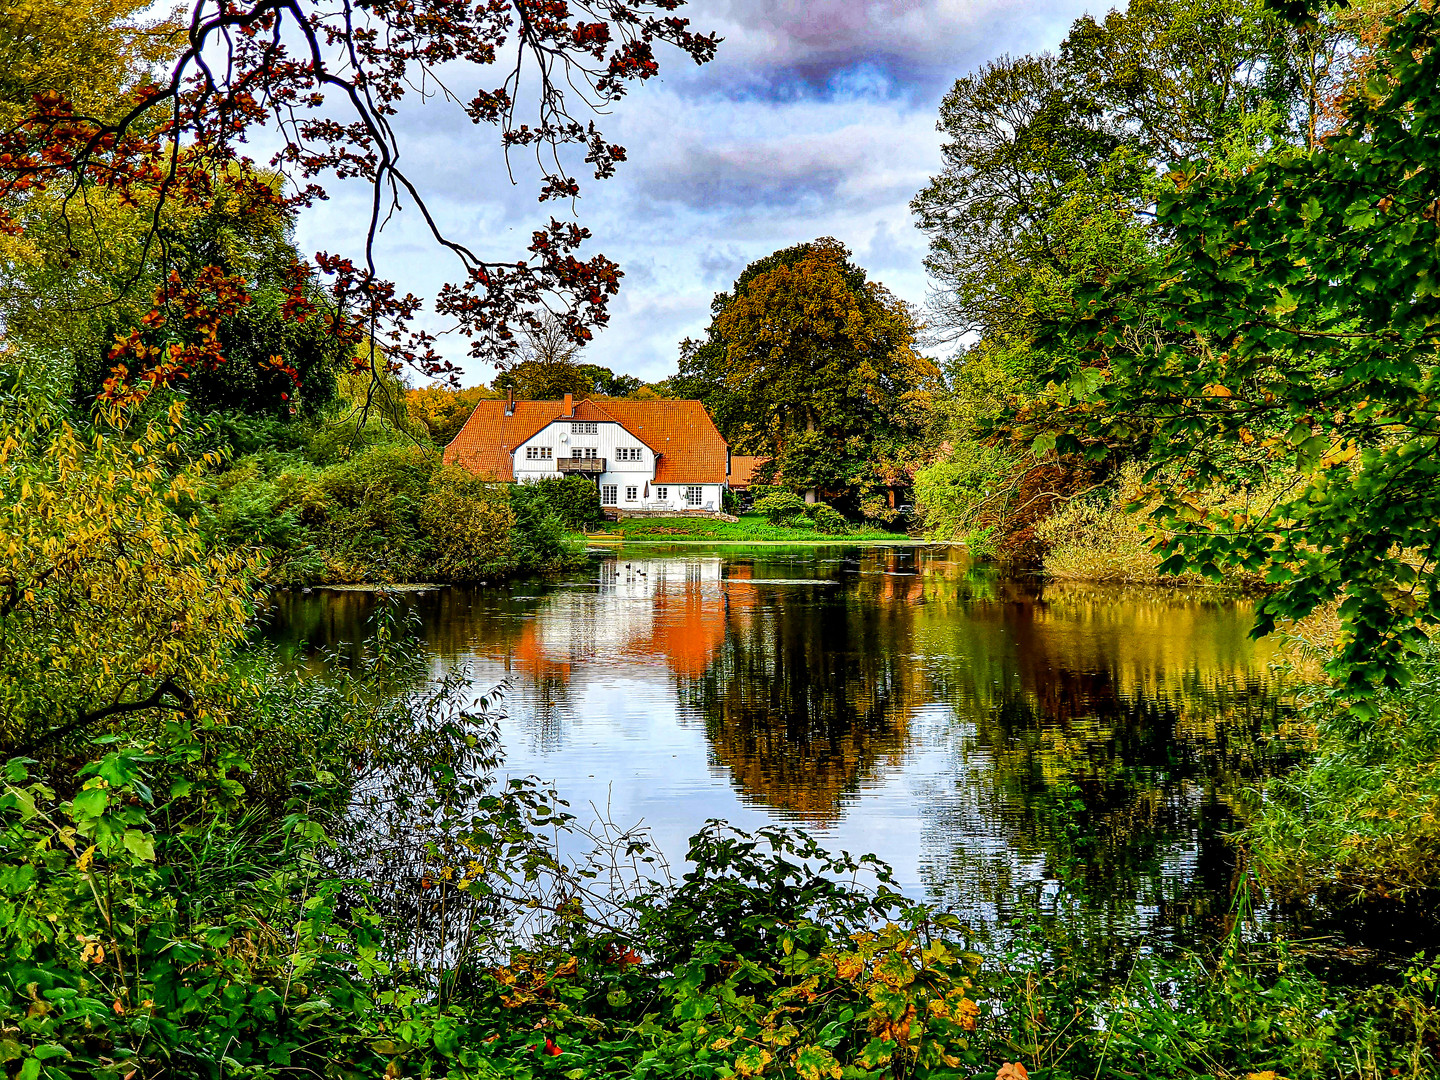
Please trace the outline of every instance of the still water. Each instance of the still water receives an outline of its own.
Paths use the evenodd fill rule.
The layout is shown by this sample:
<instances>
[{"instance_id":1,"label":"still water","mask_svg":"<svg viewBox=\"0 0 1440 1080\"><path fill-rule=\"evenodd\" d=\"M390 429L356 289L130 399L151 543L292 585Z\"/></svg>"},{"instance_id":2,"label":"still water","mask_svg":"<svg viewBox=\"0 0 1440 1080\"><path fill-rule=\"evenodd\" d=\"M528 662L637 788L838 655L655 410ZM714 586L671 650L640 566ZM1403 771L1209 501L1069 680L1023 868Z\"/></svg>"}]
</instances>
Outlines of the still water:
<instances>
[{"instance_id":1,"label":"still water","mask_svg":"<svg viewBox=\"0 0 1440 1080\"><path fill-rule=\"evenodd\" d=\"M622 826L643 822L674 865L682 864L688 836L710 817L725 818L745 829L775 823L803 826L834 848L882 856L908 893L951 905L980 932L1001 925L1022 905L1062 905L1100 941L1181 942L1203 936L1224 914L1236 865L1224 835L1236 828L1246 795L1274 766L1266 741L1278 715L1268 646L1246 637L1254 615L1248 601L1208 593L1009 580L970 566L958 548L627 548L564 580L411 593L435 668L467 668L477 694L504 683L506 769L553 780L578 814L594 806ZM278 596L271 635L294 655L360 640L378 598L365 593L318 590Z\"/></svg>"}]
</instances>

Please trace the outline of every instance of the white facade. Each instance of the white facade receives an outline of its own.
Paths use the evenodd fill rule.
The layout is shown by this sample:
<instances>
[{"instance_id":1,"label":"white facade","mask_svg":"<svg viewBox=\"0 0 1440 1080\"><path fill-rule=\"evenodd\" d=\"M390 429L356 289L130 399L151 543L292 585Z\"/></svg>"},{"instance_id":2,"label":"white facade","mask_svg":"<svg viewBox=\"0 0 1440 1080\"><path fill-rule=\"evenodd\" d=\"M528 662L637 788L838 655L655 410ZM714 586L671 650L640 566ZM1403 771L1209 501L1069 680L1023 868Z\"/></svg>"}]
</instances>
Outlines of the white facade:
<instances>
[{"instance_id":1,"label":"white facade","mask_svg":"<svg viewBox=\"0 0 1440 1080\"><path fill-rule=\"evenodd\" d=\"M513 450L513 471L517 483L534 482L563 475L558 463L578 457L604 460L605 472L582 474L599 482L602 507L622 510L722 510L722 484L654 483L657 454L615 421L582 421L565 418L555 420Z\"/></svg>"}]
</instances>

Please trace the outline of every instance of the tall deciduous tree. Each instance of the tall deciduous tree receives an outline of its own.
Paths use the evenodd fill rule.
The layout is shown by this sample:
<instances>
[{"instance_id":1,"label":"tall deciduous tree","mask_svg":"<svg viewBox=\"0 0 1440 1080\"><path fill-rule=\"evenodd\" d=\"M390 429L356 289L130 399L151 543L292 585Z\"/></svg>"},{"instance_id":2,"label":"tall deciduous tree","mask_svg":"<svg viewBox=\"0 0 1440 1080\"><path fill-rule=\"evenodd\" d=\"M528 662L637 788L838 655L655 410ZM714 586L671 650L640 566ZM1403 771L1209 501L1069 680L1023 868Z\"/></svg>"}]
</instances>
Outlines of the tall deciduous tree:
<instances>
[{"instance_id":1,"label":"tall deciduous tree","mask_svg":"<svg viewBox=\"0 0 1440 1080\"><path fill-rule=\"evenodd\" d=\"M98 102L81 78L43 87L23 116L0 131L0 225L23 229L25 206L44 191L58 197L58 220L71 232L84 230L95 191L152 211L150 224L138 238L140 260L160 266L151 279L164 282L147 317L151 331L217 303L217 285L243 298L247 282L220 269L203 278L174 268L161 230L166 206L208 206L222 181L244 181L252 203L292 209L324 196L326 181L356 179L370 183L373 192L363 251L317 254L314 270L328 277L335 309L346 314L352 336L367 343L373 369L407 360L431 376L453 370L434 353L432 337L408 327L421 302L384 280L374 258L375 239L387 218L405 206L417 211L439 244L458 258L458 279L442 290L436 306L472 338L475 355L506 360L522 327L539 325L542 310L556 310L571 338L583 342L606 317L606 303L618 287L619 269L601 255L584 261L574 254L590 234L576 223L551 219L533 232L527 250L508 259L481 254L438 228L419 187L401 166L401 99L438 97L499 132L499 150L535 156L542 200L574 198L580 189L565 164L567 146L576 149L598 179L610 176L626 154L582 116L591 108L612 106L630 86L657 74L656 45L668 43L702 63L712 56L718 42L673 14L684 0L614 0L566 5L509 0L475 6L405 0L317 5L307 0L192 0L178 47L162 66L116 78L113 98ZM224 358L217 348L158 348L152 334L129 339L113 358L126 369L109 387L112 397L134 396ZM292 183L276 191L245 164L243 143L262 124L280 144L269 164ZM487 69L498 63L502 70L487 87ZM125 283L127 291L146 288L139 278ZM313 272L302 267L294 276L299 283Z\"/></svg>"},{"instance_id":2,"label":"tall deciduous tree","mask_svg":"<svg viewBox=\"0 0 1440 1080\"><path fill-rule=\"evenodd\" d=\"M1262 573L1277 589L1258 604L1258 633L1337 598L1343 630L1331 669L1358 700L1407 678L1406 653L1440 622L1440 265L1440 116L1434 91L1440 80L1440 10L1422 3L1398 15L1343 126L1312 151L1282 148L1249 168L1193 167L1181 171L1158 205L1159 220L1175 239L1164 267L1084 292L1072 316L1051 326L1047 343L1080 350L1053 375L1081 400L1063 414L1028 418L1043 447L1095 453L1143 440L1154 464L1152 478L1166 469L1157 517L1169 556L1164 568L1218 574L1229 567ZM1285 492L1223 516L1206 504L1209 487L1233 480L1234 460L1281 464L1294 478Z\"/></svg>"},{"instance_id":3,"label":"tall deciduous tree","mask_svg":"<svg viewBox=\"0 0 1440 1080\"><path fill-rule=\"evenodd\" d=\"M916 352L917 323L909 307L851 263L848 251L836 240L824 238L776 253L747 267L730 293L719 294L712 305L714 316L705 343L686 343L674 389L707 400L732 447L739 452L774 455L777 480L792 487L811 489L873 508L877 490L906 483L907 454L923 425L927 393L937 372L933 364Z\"/></svg>"}]
</instances>

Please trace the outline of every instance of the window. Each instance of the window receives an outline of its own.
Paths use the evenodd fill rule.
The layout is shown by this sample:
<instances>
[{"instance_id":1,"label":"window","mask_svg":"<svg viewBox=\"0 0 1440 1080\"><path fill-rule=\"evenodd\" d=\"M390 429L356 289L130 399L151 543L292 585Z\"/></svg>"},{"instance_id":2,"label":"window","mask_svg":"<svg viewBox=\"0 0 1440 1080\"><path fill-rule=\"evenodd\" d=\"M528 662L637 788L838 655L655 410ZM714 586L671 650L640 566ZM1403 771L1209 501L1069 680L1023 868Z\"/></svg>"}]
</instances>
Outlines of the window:
<instances>
[{"instance_id":1,"label":"window","mask_svg":"<svg viewBox=\"0 0 1440 1080\"><path fill-rule=\"evenodd\" d=\"M638 500L638 487L634 486L626 486L626 502L633 502Z\"/></svg>"},{"instance_id":2,"label":"window","mask_svg":"<svg viewBox=\"0 0 1440 1080\"><path fill-rule=\"evenodd\" d=\"M659 486L654 489L655 499L661 502L669 502L669 494L668 487L664 486Z\"/></svg>"},{"instance_id":3,"label":"window","mask_svg":"<svg viewBox=\"0 0 1440 1080\"><path fill-rule=\"evenodd\" d=\"M571 422L570 427L571 434L587 434L592 435L597 434L597 423L593 422Z\"/></svg>"},{"instance_id":4,"label":"window","mask_svg":"<svg viewBox=\"0 0 1440 1080\"><path fill-rule=\"evenodd\" d=\"M597 456L597 452L595 447L586 448L574 447L572 450L572 459L578 460L582 459L587 460L594 460Z\"/></svg>"},{"instance_id":5,"label":"window","mask_svg":"<svg viewBox=\"0 0 1440 1080\"><path fill-rule=\"evenodd\" d=\"M527 460L551 460L553 451L552 448L547 446L527 446L526 451L526 456Z\"/></svg>"},{"instance_id":6,"label":"window","mask_svg":"<svg viewBox=\"0 0 1440 1080\"><path fill-rule=\"evenodd\" d=\"M641 449L637 447L620 447L616 449L616 458L620 461L638 461L642 460Z\"/></svg>"},{"instance_id":7,"label":"window","mask_svg":"<svg viewBox=\"0 0 1440 1080\"><path fill-rule=\"evenodd\" d=\"M601 487L601 499L602 505L612 506L617 505L617 486L612 484L608 484Z\"/></svg>"},{"instance_id":8,"label":"window","mask_svg":"<svg viewBox=\"0 0 1440 1080\"><path fill-rule=\"evenodd\" d=\"M693 506L700 506L702 499L703 489L699 486L687 486L685 489L685 500L688 505Z\"/></svg>"}]
</instances>

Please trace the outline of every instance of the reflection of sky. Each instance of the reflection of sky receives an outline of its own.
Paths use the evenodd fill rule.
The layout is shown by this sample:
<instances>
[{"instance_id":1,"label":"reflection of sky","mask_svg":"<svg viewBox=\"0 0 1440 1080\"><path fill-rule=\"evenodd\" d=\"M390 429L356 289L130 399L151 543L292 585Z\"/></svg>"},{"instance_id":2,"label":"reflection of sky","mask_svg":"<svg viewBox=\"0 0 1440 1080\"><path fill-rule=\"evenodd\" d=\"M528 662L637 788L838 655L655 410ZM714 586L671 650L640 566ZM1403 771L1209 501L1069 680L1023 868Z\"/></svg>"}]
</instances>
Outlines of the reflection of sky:
<instances>
[{"instance_id":1,"label":"reflection of sky","mask_svg":"<svg viewBox=\"0 0 1440 1080\"><path fill-rule=\"evenodd\" d=\"M1128 695L1170 692L1178 675L1245 676L1258 660L1244 637L1247 611L1205 597L1054 587L1036 604L1035 589L998 583L971 589L962 565L933 552L916 559L906 552L862 560L812 552L801 556L621 558L599 566L589 581L476 591L469 629L461 629L445 662L468 664L477 689L510 679L502 731L508 775L535 775L554 783L584 823L597 811L621 828L645 824L673 865L683 859L689 837L709 818L723 818L746 830L767 824L801 824L836 849L877 854L893 865L906 893L952 901L968 916L987 923L1017 890L1047 878L1045 853L1017 846L1023 808L1003 782L999 755L1016 752L976 725L990 716L998 694L1024 688L1043 716L1076 718L1036 737L1047 783L1075 755L1107 739L1105 722L1086 719L1085 710ZM830 813L782 810L755 786L758 775L736 745L713 746L705 714L684 704L683 687L716 667L729 634L759 653L781 607L797 618L836 619L859 608L881 626L906 675L890 740L860 762L856 782L838 790L832 777L817 782L838 803ZM1179 884L1194 876L1199 836L1193 828L1169 839L1156 854L1165 879ZM1194 820L1201 792L1187 782L1169 792L1167 809ZM1141 914L1152 912L1163 888L1139 898ZM1210 721L1178 720L1203 734ZM744 784L730 769L747 765ZM850 662L826 653L823 663Z\"/></svg>"}]
</instances>

